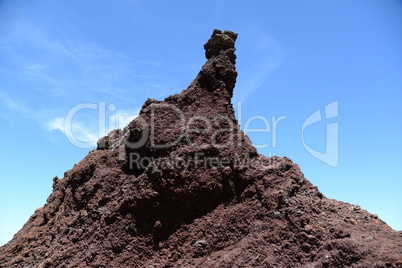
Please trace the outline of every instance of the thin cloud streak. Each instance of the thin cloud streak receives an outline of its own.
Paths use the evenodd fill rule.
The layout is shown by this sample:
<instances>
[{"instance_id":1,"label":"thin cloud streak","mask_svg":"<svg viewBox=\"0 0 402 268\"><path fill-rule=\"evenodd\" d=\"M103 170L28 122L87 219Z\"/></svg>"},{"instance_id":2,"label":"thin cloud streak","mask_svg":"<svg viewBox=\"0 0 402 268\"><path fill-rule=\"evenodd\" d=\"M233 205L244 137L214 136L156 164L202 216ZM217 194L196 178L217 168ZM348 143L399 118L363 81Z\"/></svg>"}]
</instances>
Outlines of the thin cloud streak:
<instances>
[{"instance_id":1,"label":"thin cloud streak","mask_svg":"<svg viewBox=\"0 0 402 268\"><path fill-rule=\"evenodd\" d=\"M26 118L31 118L34 114L28 106L12 98L5 92L0 90L0 102L3 103L4 107L6 107L6 109L11 110L14 114L15 112L22 116Z\"/></svg>"},{"instance_id":2,"label":"thin cloud streak","mask_svg":"<svg viewBox=\"0 0 402 268\"><path fill-rule=\"evenodd\" d=\"M70 142L75 140L79 143L85 144L85 148L94 148L98 139L105 135L98 130L97 130L100 118L92 117L88 118L85 120L79 120L75 119L67 125L64 119L67 117L61 117L61 116L50 118L54 113L54 111L48 110L39 111L35 112L25 105L10 97L6 92L0 91L0 103L2 103L4 112L3 116L7 119L13 118L12 122L16 121L15 114L17 114L25 118L32 119L38 124L42 126L47 132L60 131ZM114 129L122 129L138 116L140 109L137 109L133 111L119 109L112 112L108 115L104 128L107 133ZM70 128L67 131L66 126Z\"/></svg>"},{"instance_id":3,"label":"thin cloud streak","mask_svg":"<svg viewBox=\"0 0 402 268\"><path fill-rule=\"evenodd\" d=\"M28 78L34 82L40 82L43 87L35 87L34 90L40 90L44 87L46 91L54 91L55 96L60 95L59 97L74 93L76 94L81 93L83 88L96 92L99 91L103 93L111 92L115 92L114 87L115 82L134 75L129 59L121 53L103 48L97 45L86 42L82 40L72 40L64 36L55 37L35 25L35 23L20 19L15 22L4 34L0 41L2 45L0 49L6 54L17 57L19 68L23 69ZM25 51L35 51L35 53L20 53L21 45ZM110 90L103 90L107 86Z\"/></svg>"},{"instance_id":4,"label":"thin cloud streak","mask_svg":"<svg viewBox=\"0 0 402 268\"><path fill-rule=\"evenodd\" d=\"M166 88L175 88L179 86L177 75L198 69L195 65L184 65L176 67L170 67L161 62L153 60L146 60L130 57L118 51L110 50L88 40L74 38L62 34L52 35L51 26L43 28L28 18L20 17L13 21L0 38L0 52L13 59L14 66L13 73L24 73L24 77L17 78L29 84L27 90L32 90L56 99L53 103L57 103L62 99L64 105L77 101L98 100L118 100L123 103L136 103L135 95L139 95L147 89L154 93L155 97L164 96ZM164 87L155 86L155 81L163 81ZM166 72L173 74L176 78L171 78Z\"/></svg>"},{"instance_id":5,"label":"thin cloud streak","mask_svg":"<svg viewBox=\"0 0 402 268\"><path fill-rule=\"evenodd\" d=\"M259 29L254 26L247 25L245 30L249 35L255 45L254 49L256 50L259 57L257 61L253 61L253 66L243 70L237 86L236 87L241 89L239 95L236 96L238 100L244 101L253 94L253 92L260 88L263 83L268 79L270 74L279 68L285 58L285 54L278 41L274 37L266 35ZM241 77L248 77L247 80L242 80Z\"/></svg>"},{"instance_id":6,"label":"thin cloud streak","mask_svg":"<svg viewBox=\"0 0 402 268\"><path fill-rule=\"evenodd\" d=\"M121 110L119 110L108 116L108 121L102 122L100 118L94 118L83 121L75 119L71 122L67 120L67 117L56 117L49 120L46 124L46 129L50 132L55 130L61 132L71 143L77 147L90 149L95 148L99 139L114 129L122 129L138 116L139 110L132 112ZM102 123L106 124L99 129L99 128ZM105 133L102 129L107 131Z\"/></svg>"},{"instance_id":7,"label":"thin cloud streak","mask_svg":"<svg viewBox=\"0 0 402 268\"><path fill-rule=\"evenodd\" d=\"M50 131L57 130L62 132L67 138L70 141L74 140L81 144L85 144L87 147L84 148L91 148L96 147L96 143L100 136L95 132L89 131L87 127L84 127L84 124L80 122L75 122L70 126L71 128L68 132L66 129L66 125L65 118L61 117L51 119L46 125L49 132Z\"/></svg>"}]
</instances>

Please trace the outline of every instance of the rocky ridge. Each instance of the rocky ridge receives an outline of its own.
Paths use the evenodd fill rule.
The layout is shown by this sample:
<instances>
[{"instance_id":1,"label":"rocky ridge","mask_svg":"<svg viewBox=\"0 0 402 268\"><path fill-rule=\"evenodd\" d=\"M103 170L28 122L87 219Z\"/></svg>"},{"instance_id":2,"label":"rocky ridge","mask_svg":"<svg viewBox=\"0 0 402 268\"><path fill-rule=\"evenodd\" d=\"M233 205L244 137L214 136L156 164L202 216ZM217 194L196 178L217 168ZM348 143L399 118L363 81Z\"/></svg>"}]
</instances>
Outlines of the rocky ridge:
<instances>
[{"instance_id":1,"label":"rocky ridge","mask_svg":"<svg viewBox=\"0 0 402 268\"><path fill-rule=\"evenodd\" d=\"M235 64L236 58L234 45L238 35L232 32L215 30L205 46L207 62L187 89L162 101L147 99L138 116L125 129L112 131L109 135L99 140L97 149L92 151L60 179L54 177L53 190L44 207L36 210L29 220L10 242L0 248L0 267L402 267L402 233L393 230L380 219L357 206L327 198L305 178L298 166L289 159L277 157L267 158L258 154L238 125L231 102L237 75Z\"/></svg>"}]
</instances>

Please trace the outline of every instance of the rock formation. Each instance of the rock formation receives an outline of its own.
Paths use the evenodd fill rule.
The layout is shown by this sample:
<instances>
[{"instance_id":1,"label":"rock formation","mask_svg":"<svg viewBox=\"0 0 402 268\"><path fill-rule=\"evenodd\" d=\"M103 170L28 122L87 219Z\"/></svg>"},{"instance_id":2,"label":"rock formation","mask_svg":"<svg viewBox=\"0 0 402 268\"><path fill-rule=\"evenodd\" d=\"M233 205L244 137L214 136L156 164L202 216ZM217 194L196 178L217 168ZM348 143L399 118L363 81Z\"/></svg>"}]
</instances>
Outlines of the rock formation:
<instances>
[{"instance_id":1,"label":"rock formation","mask_svg":"<svg viewBox=\"0 0 402 268\"><path fill-rule=\"evenodd\" d=\"M231 99L236 80L234 44L238 35L232 32L215 30L211 38L204 46L208 60L190 86L180 94L170 96L163 101L148 99L143 106L138 117L122 130L116 130L99 140L97 150L93 150L60 179L54 177L53 190L44 207L36 210L29 220L10 242L0 248L0 267L402 267L402 234L393 230L377 217L356 206L327 198L305 178L297 165L287 158L274 157L269 158L259 155L239 126L234 114Z\"/></svg>"}]
</instances>

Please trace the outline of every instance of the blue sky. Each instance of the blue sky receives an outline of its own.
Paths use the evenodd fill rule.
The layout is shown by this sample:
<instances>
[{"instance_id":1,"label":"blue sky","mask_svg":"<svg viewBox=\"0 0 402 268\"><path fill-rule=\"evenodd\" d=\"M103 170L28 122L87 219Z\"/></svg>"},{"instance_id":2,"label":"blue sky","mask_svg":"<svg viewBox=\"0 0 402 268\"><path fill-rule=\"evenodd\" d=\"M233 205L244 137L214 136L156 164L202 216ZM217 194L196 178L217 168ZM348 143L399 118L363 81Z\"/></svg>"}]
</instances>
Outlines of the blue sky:
<instances>
[{"instance_id":1,"label":"blue sky","mask_svg":"<svg viewBox=\"0 0 402 268\"><path fill-rule=\"evenodd\" d=\"M115 128L117 115L133 118L148 97L162 99L187 87L205 61L203 46L215 28L239 32L237 48L239 76L233 100L236 111L243 128L248 121L248 128L270 128L266 132L248 134L255 144L269 146L258 150L261 154L287 156L299 165L306 177L328 197L356 204L378 215L394 229L402 230L401 196L402 180L401 164L402 108L402 2L397 0L271 1L246 2L242 1L82 1L70 0L42 1L0 0L0 113L2 149L0 153L0 244L6 243L22 226L38 207L43 206L51 192L52 178L63 174L87 154L99 135L99 119L105 119L100 132ZM64 134L64 119L77 104L86 107L73 116L72 134ZM306 125L311 114L322 118L313 124ZM80 143L71 142L73 135Z\"/></svg>"}]
</instances>

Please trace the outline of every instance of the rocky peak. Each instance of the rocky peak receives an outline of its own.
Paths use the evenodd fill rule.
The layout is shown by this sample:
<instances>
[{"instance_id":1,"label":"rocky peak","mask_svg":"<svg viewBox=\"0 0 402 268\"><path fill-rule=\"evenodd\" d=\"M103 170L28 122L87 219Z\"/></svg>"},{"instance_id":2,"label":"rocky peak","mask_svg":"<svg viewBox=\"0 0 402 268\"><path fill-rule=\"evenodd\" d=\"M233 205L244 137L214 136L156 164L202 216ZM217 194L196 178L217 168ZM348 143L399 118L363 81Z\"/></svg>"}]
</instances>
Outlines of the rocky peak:
<instances>
[{"instance_id":1,"label":"rocky peak","mask_svg":"<svg viewBox=\"0 0 402 268\"><path fill-rule=\"evenodd\" d=\"M211 37L204 46L206 58L208 59L207 63L202 68L196 79L194 81L191 86L199 86L211 91L220 90L225 89L228 93L228 101L233 95L233 91L236 81L237 74L235 66L236 55L234 54L235 50L234 44L237 38L237 34L231 31L224 31L223 33L219 30L214 30L214 31Z\"/></svg>"},{"instance_id":2,"label":"rocky peak","mask_svg":"<svg viewBox=\"0 0 402 268\"><path fill-rule=\"evenodd\" d=\"M187 89L178 94L170 96L162 101L147 99L140 112L140 116L134 120L121 132L113 132L99 141L98 149L104 149L115 150L118 146L120 150L124 147L123 158L128 168L130 155L139 154L144 157L156 156L163 157L178 155L185 155L193 157L197 153L201 152L211 157L226 157L233 159L238 156L252 158L257 156L256 150L251 144L250 140L241 130L235 117L231 99L236 77L234 45L237 37L236 33L229 31L214 30L213 34L204 46L208 60L202 67L196 78ZM140 175L145 169L138 170L127 168L132 174ZM116 133L120 135L120 139L116 139Z\"/></svg>"},{"instance_id":3,"label":"rocky peak","mask_svg":"<svg viewBox=\"0 0 402 268\"><path fill-rule=\"evenodd\" d=\"M53 178L53 191L42 208L38 208L23 227L10 242L0 248L0 267L263 267L402 267L402 235L389 227L380 219L357 206L327 198L305 178L299 167L286 157L267 158L258 154L237 123L231 101L236 78L234 44L237 36L234 32L214 30L211 38L205 45L207 61L195 79L187 89L162 101L148 99L142 108L139 116L124 129L113 131L99 141L98 150L93 150L61 178Z\"/></svg>"},{"instance_id":4,"label":"rocky peak","mask_svg":"<svg viewBox=\"0 0 402 268\"><path fill-rule=\"evenodd\" d=\"M235 33L231 31L225 31L223 32L217 29L215 29L211 37L206 43L204 46L207 60L208 59L221 54L224 54L228 56L232 59L232 63L235 64L235 59L234 54L235 50L234 45L238 35Z\"/></svg>"}]
</instances>

